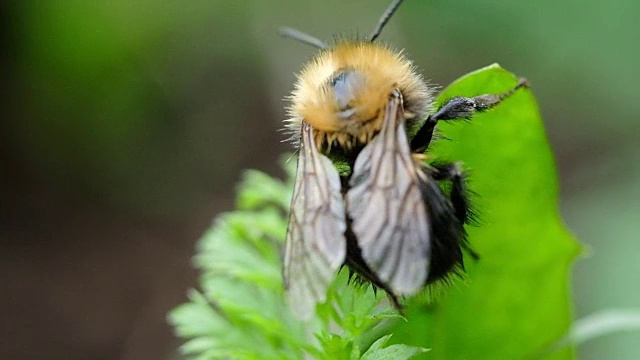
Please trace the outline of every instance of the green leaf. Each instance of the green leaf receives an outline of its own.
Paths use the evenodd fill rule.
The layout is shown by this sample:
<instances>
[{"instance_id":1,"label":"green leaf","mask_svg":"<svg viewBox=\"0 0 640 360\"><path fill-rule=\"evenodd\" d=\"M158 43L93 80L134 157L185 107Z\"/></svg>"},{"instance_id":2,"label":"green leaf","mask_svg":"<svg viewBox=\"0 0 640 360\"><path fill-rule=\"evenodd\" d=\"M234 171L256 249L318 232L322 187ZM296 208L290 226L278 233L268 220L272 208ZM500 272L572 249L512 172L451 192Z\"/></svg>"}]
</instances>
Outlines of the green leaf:
<instances>
[{"instance_id":1,"label":"green leaf","mask_svg":"<svg viewBox=\"0 0 640 360\"><path fill-rule=\"evenodd\" d=\"M438 140L428 153L438 161L463 161L463 167L469 171L469 187L475 195L472 200L479 217L479 225L468 227L470 244L480 256L480 260L466 259L467 275L463 281L457 281L430 304L415 302L407 311L408 322L397 324L394 340L431 348L428 359L520 359L538 353L566 333L571 322L571 310L569 294L569 272L571 263L579 252L579 247L563 225L558 212L558 184L553 157L533 95L529 89L520 89L492 110L476 116L469 122L440 122L437 129L449 140ZM493 65L462 77L441 93L437 100L439 104L454 96L473 96L485 93L502 93L514 87L518 80L497 65ZM548 357L555 359L572 359L572 349L566 349Z\"/></svg>"},{"instance_id":2,"label":"green leaf","mask_svg":"<svg viewBox=\"0 0 640 360\"><path fill-rule=\"evenodd\" d=\"M308 322L300 322L293 317L284 297L281 256L287 224L285 209L289 206L292 184L277 180L256 171L248 171L238 189L238 210L220 215L212 226L198 242L194 263L201 270L200 291L191 291L189 295L190 302L179 306L169 314L169 320L175 328L177 335L186 339L180 350L185 357L191 359L298 359L303 358L328 360L360 358L360 343L370 343L363 340L363 334L386 318L373 316L385 311L379 308L381 296L376 297L370 288L354 288L348 284L348 271L343 271L328 292L329 303L318 305L315 318ZM291 178L293 174L291 163L285 169Z\"/></svg>"},{"instance_id":3,"label":"green leaf","mask_svg":"<svg viewBox=\"0 0 640 360\"><path fill-rule=\"evenodd\" d=\"M284 209L288 209L290 199L287 197L290 192L288 185L281 182L260 171L252 170L247 170L244 175L244 180L241 188L238 194L237 201L238 208L243 209L256 209L268 204L276 205Z\"/></svg>"},{"instance_id":4,"label":"green leaf","mask_svg":"<svg viewBox=\"0 0 640 360\"><path fill-rule=\"evenodd\" d=\"M364 360L402 360L409 359L418 354L428 351L428 349L397 344L383 347L388 341L391 335L386 335L381 338L372 344L370 348L364 353L361 359Z\"/></svg>"}]
</instances>

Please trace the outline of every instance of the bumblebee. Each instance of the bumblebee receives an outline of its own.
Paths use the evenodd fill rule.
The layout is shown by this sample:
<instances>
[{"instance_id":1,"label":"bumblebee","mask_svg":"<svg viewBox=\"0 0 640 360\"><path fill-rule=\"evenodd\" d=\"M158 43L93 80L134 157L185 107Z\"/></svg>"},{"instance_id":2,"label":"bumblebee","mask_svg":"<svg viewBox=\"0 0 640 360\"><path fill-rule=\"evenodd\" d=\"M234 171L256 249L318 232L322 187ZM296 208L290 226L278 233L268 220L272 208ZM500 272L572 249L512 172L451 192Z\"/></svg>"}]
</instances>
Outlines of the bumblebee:
<instances>
[{"instance_id":1,"label":"bumblebee","mask_svg":"<svg viewBox=\"0 0 640 360\"><path fill-rule=\"evenodd\" d=\"M301 71L289 100L287 127L299 152L285 248L284 279L289 302L298 318L307 319L314 313L315 305L326 301L326 292L340 267L347 266L351 272L386 292L394 306L401 308L399 298L415 294L425 286L447 277L463 268L463 249L475 255L468 245L464 225L470 221L470 209L465 188L465 176L460 164L427 164L425 153L432 139L437 122L471 118L475 113L489 110L526 83L523 79L513 88L501 94L487 94L474 97L454 97L435 110L433 104L434 94L411 61L400 52L374 42L402 0L394 0L387 9L370 35L363 40L340 40L332 47L311 36L289 28L281 28L281 34L317 47L320 51ZM335 163L347 164L347 171L338 171ZM438 182L450 182L445 192Z\"/></svg>"}]
</instances>

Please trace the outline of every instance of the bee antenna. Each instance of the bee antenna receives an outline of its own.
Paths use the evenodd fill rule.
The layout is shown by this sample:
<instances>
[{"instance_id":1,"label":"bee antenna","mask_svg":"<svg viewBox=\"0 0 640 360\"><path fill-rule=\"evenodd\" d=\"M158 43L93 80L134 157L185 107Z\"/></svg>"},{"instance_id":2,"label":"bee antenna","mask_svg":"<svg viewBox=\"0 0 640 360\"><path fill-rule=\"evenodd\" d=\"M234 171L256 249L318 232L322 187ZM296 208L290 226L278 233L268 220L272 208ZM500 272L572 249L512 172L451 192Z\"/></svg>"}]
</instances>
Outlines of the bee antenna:
<instances>
[{"instance_id":1,"label":"bee antenna","mask_svg":"<svg viewBox=\"0 0 640 360\"><path fill-rule=\"evenodd\" d=\"M327 44L317 38L305 33L295 29L287 27L281 27L279 30L279 34L284 37L290 38L315 47L321 49L328 49L329 47Z\"/></svg>"},{"instance_id":2,"label":"bee antenna","mask_svg":"<svg viewBox=\"0 0 640 360\"><path fill-rule=\"evenodd\" d=\"M399 7L403 0L394 0L389 6L383 14L379 20L375 28L372 32L369 37L369 42L374 42L375 40L380 34L383 28L388 22L397 9Z\"/></svg>"}]
</instances>

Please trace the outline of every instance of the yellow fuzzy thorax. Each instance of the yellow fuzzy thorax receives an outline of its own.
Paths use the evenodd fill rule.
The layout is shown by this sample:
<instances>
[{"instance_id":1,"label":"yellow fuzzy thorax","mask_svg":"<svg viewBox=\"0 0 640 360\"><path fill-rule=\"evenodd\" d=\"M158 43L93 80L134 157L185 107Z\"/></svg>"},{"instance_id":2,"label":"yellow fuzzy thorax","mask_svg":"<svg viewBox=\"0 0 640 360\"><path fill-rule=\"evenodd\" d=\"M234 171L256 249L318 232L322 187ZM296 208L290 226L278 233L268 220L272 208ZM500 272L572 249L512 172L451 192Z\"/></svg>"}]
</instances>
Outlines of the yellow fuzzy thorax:
<instances>
[{"instance_id":1,"label":"yellow fuzzy thorax","mask_svg":"<svg viewBox=\"0 0 640 360\"><path fill-rule=\"evenodd\" d=\"M314 130L316 144L320 150L326 152L333 147L349 150L366 143L379 132L385 112L384 109L390 94L397 88L403 94L405 117L408 121L424 118L429 110L431 98L429 89L411 62L400 52L392 50L385 46L368 42L342 42L329 49L322 51L305 66L298 76L296 84L290 98L288 127L293 131L297 131L303 121L309 124ZM334 87L336 74L347 71L357 73L357 86L348 88L341 93ZM348 96L341 95L346 91ZM345 98L349 101L345 105Z\"/></svg>"}]
</instances>

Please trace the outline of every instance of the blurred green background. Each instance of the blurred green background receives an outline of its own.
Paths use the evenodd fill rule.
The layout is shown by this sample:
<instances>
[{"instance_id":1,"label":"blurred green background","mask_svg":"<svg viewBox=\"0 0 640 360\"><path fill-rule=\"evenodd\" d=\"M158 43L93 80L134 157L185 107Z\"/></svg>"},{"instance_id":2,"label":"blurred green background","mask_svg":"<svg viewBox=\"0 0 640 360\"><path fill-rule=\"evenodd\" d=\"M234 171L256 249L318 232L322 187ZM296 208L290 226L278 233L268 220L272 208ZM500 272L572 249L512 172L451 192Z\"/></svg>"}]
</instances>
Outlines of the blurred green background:
<instances>
[{"instance_id":1,"label":"blurred green background","mask_svg":"<svg viewBox=\"0 0 640 360\"><path fill-rule=\"evenodd\" d=\"M233 187L243 168L257 168L280 177L277 157L289 147L282 143L283 98L291 89L295 73L315 49L275 35L278 26L289 25L329 41L336 34L367 34L388 4L388 0L272 1L123 1L50 0L1 2L1 35L2 117L0 124L0 187L0 308L4 330L0 342L0 357L16 359L174 359L178 343L164 319L167 311L185 299L185 291L197 282L190 263L194 243L217 213L232 208ZM430 82L444 86L459 76L494 62L529 79L537 96L561 175L561 209L570 230L589 247L588 256L577 261L572 278L577 318L602 309L640 307L640 123L636 87L640 77L639 4L636 0L594 1L477 1L407 0L380 39L405 50ZM610 335L581 346L579 353L583 359L634 359L640 357L640 333Z\"/></svg>"}]
</instances>

